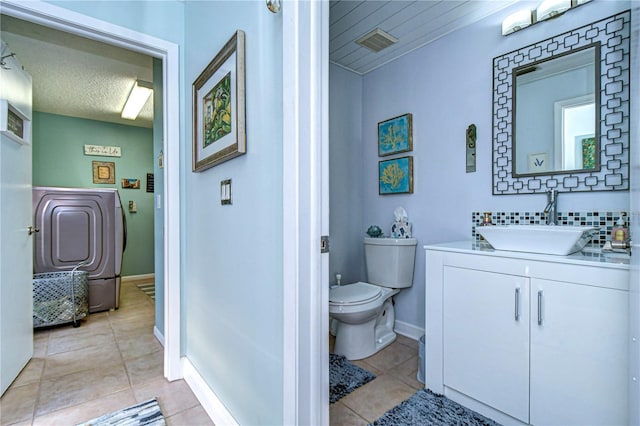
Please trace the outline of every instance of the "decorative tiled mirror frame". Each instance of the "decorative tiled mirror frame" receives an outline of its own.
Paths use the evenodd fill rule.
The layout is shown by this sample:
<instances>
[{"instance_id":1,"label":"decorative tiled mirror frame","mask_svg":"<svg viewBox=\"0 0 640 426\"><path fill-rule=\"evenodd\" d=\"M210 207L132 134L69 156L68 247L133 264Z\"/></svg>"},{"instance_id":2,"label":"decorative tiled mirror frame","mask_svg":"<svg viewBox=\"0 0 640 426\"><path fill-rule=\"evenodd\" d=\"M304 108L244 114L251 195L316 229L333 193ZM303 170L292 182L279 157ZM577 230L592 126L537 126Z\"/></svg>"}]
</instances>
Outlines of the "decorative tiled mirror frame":
<instances>
[{"instance_id":1,"label":"decorative tiled mirror frame","mask_svg":"<svg viewBox=\"0 0 640 426\"><path fill-rule=\"evenodd\" d=\"M494 58L493 63L493 195L540 193L552 189L564 192L629 190L629 123L630 11L626 11L590 24ZM600 170L591 172L563 172L546 175L523 176L513 177L512 140L512 69L593 44L597 42L601 43L600 56L601 85L600 96L601 111L600 126Z\"/></svg>"}]
</instances>

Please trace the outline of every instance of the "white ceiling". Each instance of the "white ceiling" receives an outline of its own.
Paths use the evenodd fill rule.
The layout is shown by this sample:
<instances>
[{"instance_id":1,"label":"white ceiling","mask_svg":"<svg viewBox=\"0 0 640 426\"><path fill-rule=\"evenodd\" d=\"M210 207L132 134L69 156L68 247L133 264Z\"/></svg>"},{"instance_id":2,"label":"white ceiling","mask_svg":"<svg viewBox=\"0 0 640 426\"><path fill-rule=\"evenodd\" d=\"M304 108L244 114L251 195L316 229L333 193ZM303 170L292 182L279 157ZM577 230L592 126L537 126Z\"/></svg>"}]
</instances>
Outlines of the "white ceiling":
<instances>
[{"instance_id":1,"label":"white ceiling","mask_svg":"<svg viewBox=\"0 0 640 426\"><path fill-rule=\"evenodd\" d=\"M152 128L152 101L148 101L139 118L133 121L120 118L121 110L135 79L152 82L152 58L141 54L2 15L0 22L0 35L33 78L33 103L35 111ZM330 2L330 61L353 72L363 75L451 32L473 23L513 3L518 0L421 0L415 1L393 0L335 0ZM399 42L377 53L355 43L357 39L377 27L398 38Z\"/></svg>"}]
</instances>

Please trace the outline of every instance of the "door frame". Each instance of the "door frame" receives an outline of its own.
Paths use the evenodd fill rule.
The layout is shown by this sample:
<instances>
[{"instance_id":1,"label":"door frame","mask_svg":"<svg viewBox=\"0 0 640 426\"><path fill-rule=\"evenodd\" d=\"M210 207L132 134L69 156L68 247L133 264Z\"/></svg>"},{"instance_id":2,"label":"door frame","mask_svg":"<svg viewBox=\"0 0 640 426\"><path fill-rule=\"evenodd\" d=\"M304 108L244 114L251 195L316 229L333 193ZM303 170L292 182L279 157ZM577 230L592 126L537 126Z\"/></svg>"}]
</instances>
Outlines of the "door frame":
<instances>
[{"instance_id":1,"label":"door frame","mask_svg":"<svg viewBox=\"0 0 640 426\"><path fill-rule=\"evenodd\" d=\"M161 59L163 64L163 137L163 151L165 155L165 181L163 198L164 226L164 331L164 375L169 380L181 379L183 375L180 357L181 348L180 323L180 279L181 275L180 240L180 130L179 125L180 109L179 50L177 44L43 2L19 2L19 0L3 0L0 4L2 13L27 21L120 47Z\"/></svg>"},{"instance_id":2,"label":"door frame","mask_svg":"<svg viewBox=\"0 0 640 426\"><path fill-rule=\"evenodd\" d=\"M283 165L283 218L284 345L283 358L283 425L308 424L329 424L329 367L328 286L329 254L320 251L320 235L329 235L328 128L328 65L329 1L307 2L283 2L282 36L283 59Z\"/></svg>"}]
</instances>

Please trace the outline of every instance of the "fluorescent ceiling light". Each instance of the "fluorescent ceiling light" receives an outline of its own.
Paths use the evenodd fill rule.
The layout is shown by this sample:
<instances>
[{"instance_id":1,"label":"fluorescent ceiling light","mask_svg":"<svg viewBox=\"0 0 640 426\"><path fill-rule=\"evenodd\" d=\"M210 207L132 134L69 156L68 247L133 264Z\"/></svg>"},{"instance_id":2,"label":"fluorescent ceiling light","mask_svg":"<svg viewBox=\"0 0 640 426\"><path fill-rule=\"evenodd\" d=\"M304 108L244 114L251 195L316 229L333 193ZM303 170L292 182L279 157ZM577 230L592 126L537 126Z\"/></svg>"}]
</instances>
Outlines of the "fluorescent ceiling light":
<instances>
[{"instance_id":1,"label":"fluorescent ceiling light","mask_svg":"<svg viewBox=\"0 0 640 426\"><path fill-rule=\"evenodd\" d=\"M523 10L510 15L502 21L502 35L507 35L527 27L532 24L532 14L530 10Z\"/></svg>"},{"instance_id":2,"label":"fluorescent ceiling light","mask_svg":"<svg viewBox=\"0 0 640 426\"><path fill-rule=\"evenodd\" d=\"M571 0L545 0L540 4L536 10L536 20L540 21L555 17L563 13L567 10L571 8Z\"/></svg>"},{"instance_id":3,"label":"fluorescent ceiling light","mask_svg":"<svg viewBox=\"0 0 640 426\"><path fill-rule=\"evenodd\" d=\"M134 85L125 104L121 114L122 118L131 120L135 120L152 93L153 93L152 84L141 80L137 80Z\"/></svg>"}]
</instances>

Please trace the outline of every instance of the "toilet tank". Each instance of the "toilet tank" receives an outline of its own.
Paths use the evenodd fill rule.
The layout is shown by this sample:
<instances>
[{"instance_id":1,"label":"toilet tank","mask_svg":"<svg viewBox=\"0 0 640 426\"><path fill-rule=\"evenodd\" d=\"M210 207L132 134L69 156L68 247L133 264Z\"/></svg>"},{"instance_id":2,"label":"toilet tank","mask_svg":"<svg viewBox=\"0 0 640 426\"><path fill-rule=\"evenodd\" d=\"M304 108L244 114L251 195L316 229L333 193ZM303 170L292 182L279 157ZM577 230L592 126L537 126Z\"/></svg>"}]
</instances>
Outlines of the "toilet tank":
<instances>
[{"instance_id":1,"label":"toilet tank","mask_svg":"<svg viewBox=\"0 0 640 426\"><path fill-rule=\"evenodd\" d=\"M373 284L390 288L404 288L412 286L417 240L413 238L398 239L390 238L365 238L364 241L366 266L367 270L367 282Z\"/></svg>"}]
</instances>

